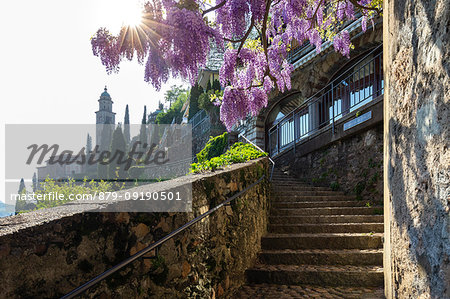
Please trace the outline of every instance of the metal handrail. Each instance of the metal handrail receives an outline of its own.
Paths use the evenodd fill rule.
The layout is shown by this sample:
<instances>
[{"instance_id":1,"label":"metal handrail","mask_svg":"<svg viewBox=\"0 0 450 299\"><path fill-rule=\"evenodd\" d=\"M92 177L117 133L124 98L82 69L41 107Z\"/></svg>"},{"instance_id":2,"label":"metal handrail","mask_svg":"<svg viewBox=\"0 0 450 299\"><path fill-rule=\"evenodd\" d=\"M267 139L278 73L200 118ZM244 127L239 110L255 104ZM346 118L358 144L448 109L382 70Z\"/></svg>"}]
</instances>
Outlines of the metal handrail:
<instances>
[{"instance_id":1,"label":"metal handrail","mask_svg":"<svg viewBox=\"0 0 450 299\"><path fill-rule=\"evenodd\" d=\"M190 221L185 224L177 229L173 231L161 239L155 242L131 256L117 265L107 270L84 284L65 295L60 299L69 299L81 294L88 289L129 264L140 258L152 250L156 248L175 236L211 214L226 205L252 188L261 182L265 176L264 173L259 179L243 190L237 193L215 207L211 209Z\"/></svg>"},{"instance_id":2,"label":"metal handrail","mask_svg":"<svg viewBox=\"0 0 450 299\"><path fill-rule=\"evenodd\" d=\"M254 143L248 139L241 133L238 136L238 138L242 137L243 138L248 142L251 144L260 151L264 153L267 153ZM268 156L269 161L272 163L272 168L271 170L270 179L268 180L272 181L272 177L275 165L275 162L270 158L272 157Z\"/></svg>"}]
</instances>

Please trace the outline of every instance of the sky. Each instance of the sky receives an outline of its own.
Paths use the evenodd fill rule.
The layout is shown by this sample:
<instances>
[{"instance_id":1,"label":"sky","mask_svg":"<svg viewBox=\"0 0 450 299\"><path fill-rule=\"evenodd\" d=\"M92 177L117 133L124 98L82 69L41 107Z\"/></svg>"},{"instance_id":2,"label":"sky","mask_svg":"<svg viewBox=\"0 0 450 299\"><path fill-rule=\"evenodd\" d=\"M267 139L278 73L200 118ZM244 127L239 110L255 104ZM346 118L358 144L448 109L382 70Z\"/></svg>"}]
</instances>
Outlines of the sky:
<instances>
[{"instance_id":1,"label":"sky","mask_svg":"<svg viewBox=\"0 0 450 299\"><path fill-rule=\"evenodd\" d=\"M156 109L159 100L163 100L164 91L172 84L184 84L181 80L172 80L158 92L150 85L144 81L144 66L134 62L123 61L119 74L107 75L104 67L99 58L93 55L89 38L101 27L106 27L117 33L123 20L130 15L129 11L137 10L137 0L81 0L77 1L55 0L43 0L39 1L24 0L20 1L1 1L0 8L1 45L0 49L1 69L1 80L0 97L2 105L1 114L1 122L6 123L95 124L95 113L98 109L98 99L106 84L114 103L113 110L116 114L116 122L123 122L125 105L130 104L130 123L141 123L143 106L147 105L148 112Z\"/></svg>"},{"instance_id":2,"label":"sky","mask_svg":"<svg viewBox=\"0 0 450 299\"><path fill-rule=\"evenodd\" d=\"M148 112L155 110L159 100L163 101L165 91L172 85L189 85L179 79L170 79L159 92L144 81L144 66L134 62L123 61L119 74L108 75L99 58L92 54L90 39L100 27L106 27L113 32L118 32L123 21L136 15L138 0L80 0L76 1L58 0L0 1L0 26L1 30L0 51L0 114L2 147L0 147L1 163L0 181L4 181L5 177L5 124L95 124L95 113L98 109L98 100L106 85L114 103L113 110L116 114L116 122L123 122L125 106L129 104L131 124L140 124L145 104Z\"/></svg>"}]
</instances>

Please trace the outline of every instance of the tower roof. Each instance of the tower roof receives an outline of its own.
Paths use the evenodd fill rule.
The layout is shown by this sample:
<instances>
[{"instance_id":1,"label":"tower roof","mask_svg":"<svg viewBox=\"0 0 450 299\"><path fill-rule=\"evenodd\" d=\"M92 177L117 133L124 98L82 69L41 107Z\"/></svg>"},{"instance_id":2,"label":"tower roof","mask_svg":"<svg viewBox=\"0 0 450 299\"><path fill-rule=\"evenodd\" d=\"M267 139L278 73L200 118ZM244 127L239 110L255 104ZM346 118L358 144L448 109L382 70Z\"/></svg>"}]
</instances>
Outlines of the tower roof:
<instances>
[{"instance_id":1,"label":"tower roof","mask_svg":"<svg viewBox=\"0 0 450 299\"><path fill-rule=\"evenodd\" d=\"M105 86L104 91L101 95L101 97L109 97L110 99L110 96L108 92L107 91L107 86Z\"/></svg>"}]
</instances>

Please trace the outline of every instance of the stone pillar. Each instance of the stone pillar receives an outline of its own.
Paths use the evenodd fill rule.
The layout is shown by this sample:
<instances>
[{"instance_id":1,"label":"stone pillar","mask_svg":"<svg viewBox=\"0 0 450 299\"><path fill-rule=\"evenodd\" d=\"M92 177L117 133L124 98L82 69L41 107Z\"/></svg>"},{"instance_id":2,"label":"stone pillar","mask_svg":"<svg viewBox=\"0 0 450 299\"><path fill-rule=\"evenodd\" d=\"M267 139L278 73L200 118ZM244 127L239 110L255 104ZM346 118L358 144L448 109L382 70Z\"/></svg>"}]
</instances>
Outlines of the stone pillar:
<instances>
[{"instance_id":1,"label":"stone pillar","mask_svg":"<svg viewBox=\"0 0 450 299\"><path fill-rule=\"evenodd\" d=\"M448 200L450 188L450 128L449 124L450 78L450 0L429 1L421 0L384 0L384 59L385 81L384 111L385 131L384 181L385 243L384 251L385 283L386 298L450 298L450 275L449 204Z\"/></svg>"}]
</instances>

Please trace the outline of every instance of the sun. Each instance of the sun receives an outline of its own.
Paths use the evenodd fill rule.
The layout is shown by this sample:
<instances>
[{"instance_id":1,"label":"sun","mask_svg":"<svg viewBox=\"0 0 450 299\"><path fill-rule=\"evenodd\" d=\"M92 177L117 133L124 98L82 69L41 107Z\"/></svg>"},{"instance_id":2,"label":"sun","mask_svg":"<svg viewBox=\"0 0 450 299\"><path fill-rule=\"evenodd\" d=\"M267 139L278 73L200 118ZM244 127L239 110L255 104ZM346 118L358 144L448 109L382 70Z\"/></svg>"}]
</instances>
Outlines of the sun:
<instances>
[{"instance_id":1,"label":"sun","mask_svg":"<svg viewBox=\"0 0 450 299\"><path fill-rule=\"evenodd\" d=\"M120 13L123 27L124 26L130 26L135 27L140 25L142 21L143 9L142 3L139 1L127 1L121 6L120 11Z\"/></svg>"}]
</instances>

